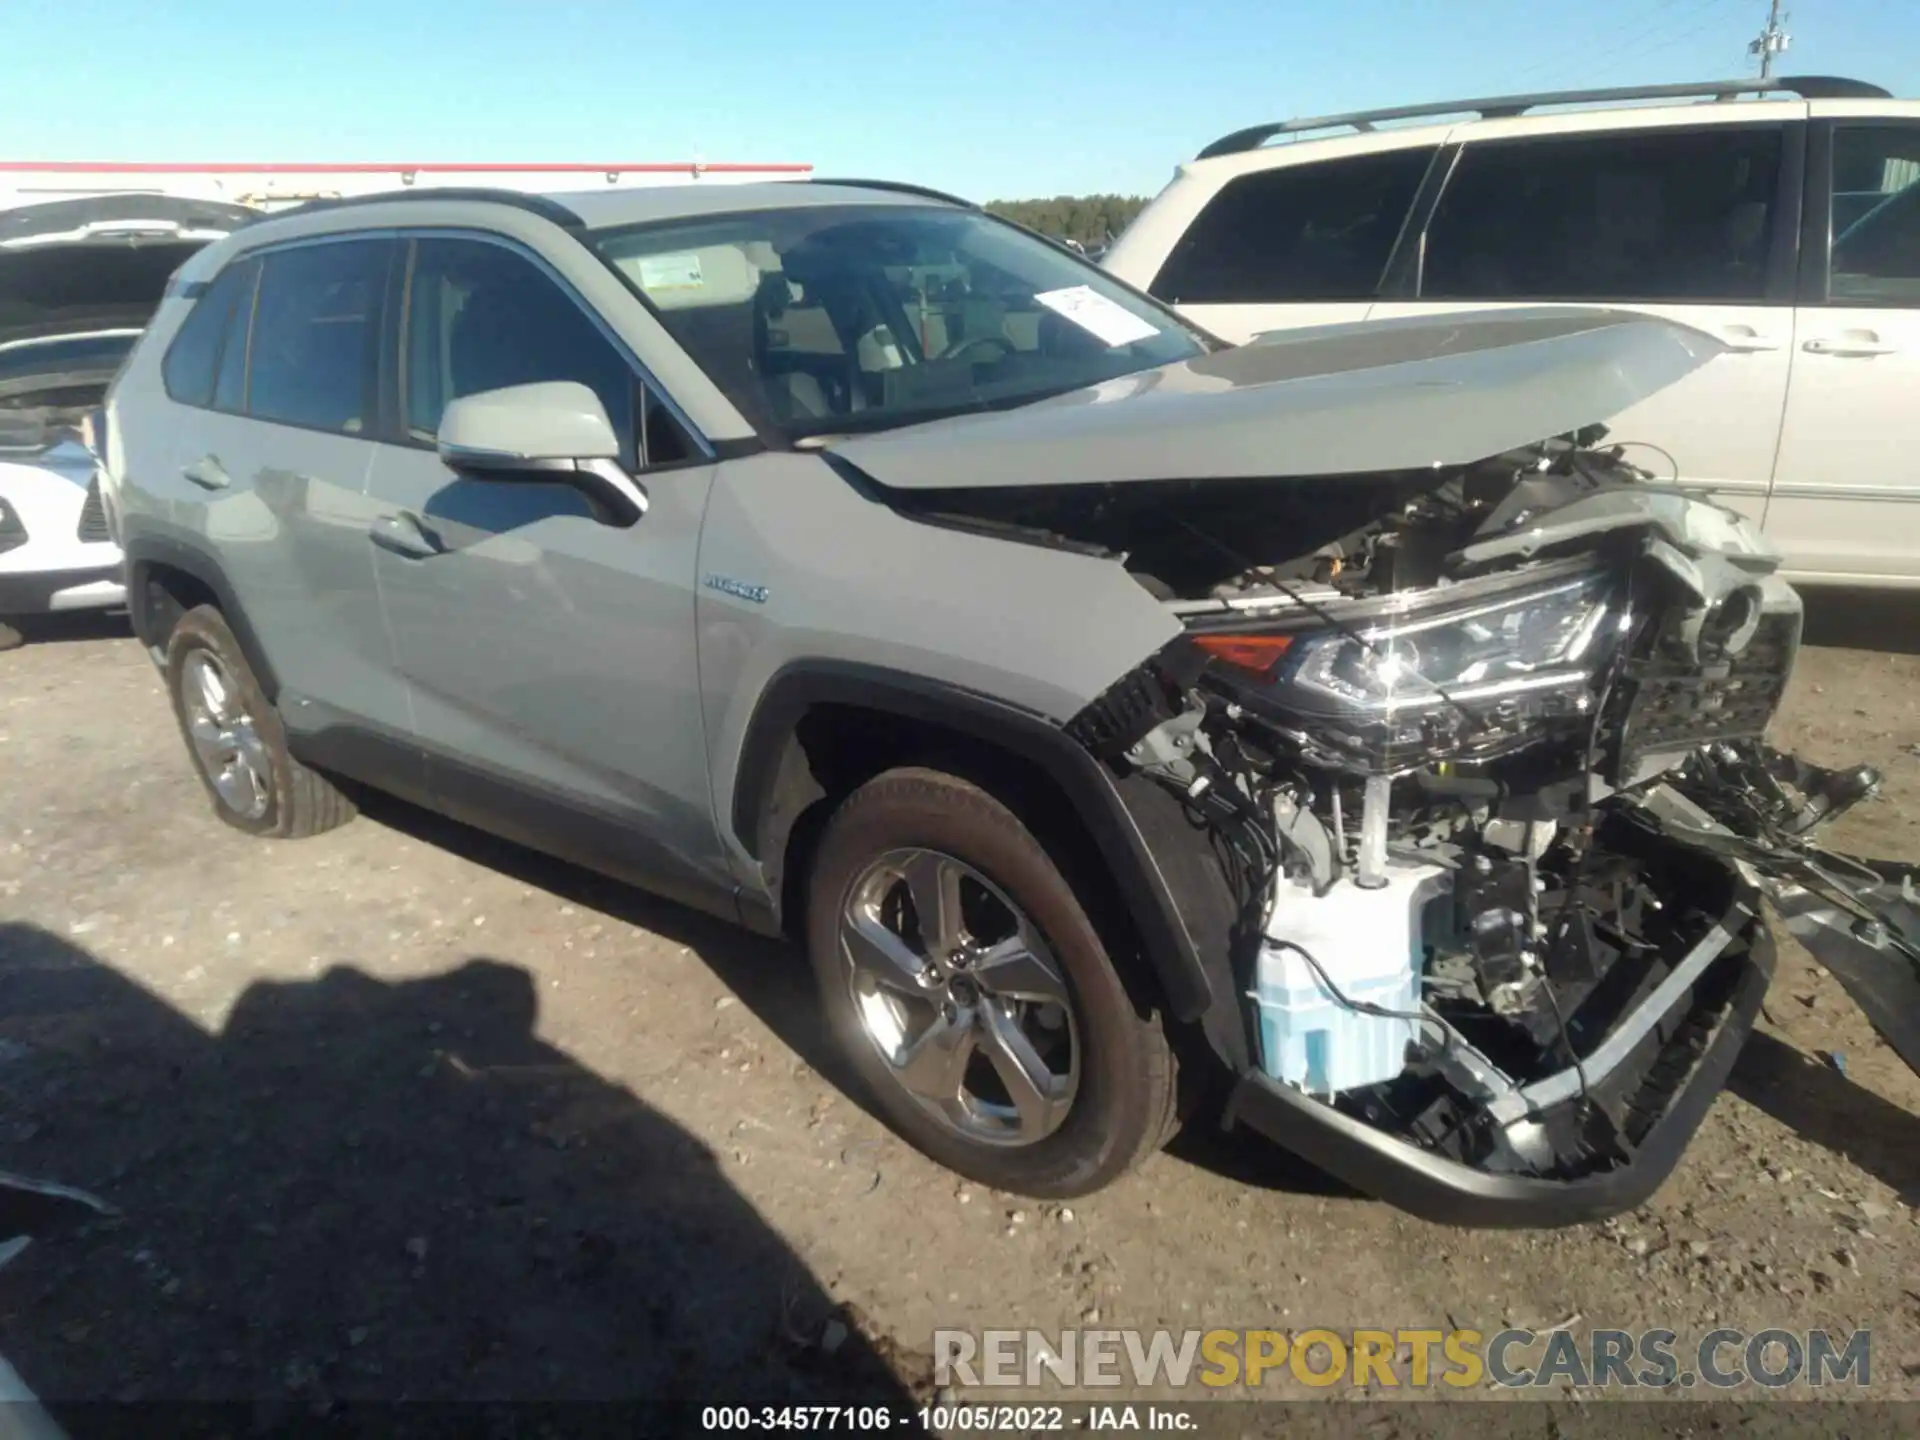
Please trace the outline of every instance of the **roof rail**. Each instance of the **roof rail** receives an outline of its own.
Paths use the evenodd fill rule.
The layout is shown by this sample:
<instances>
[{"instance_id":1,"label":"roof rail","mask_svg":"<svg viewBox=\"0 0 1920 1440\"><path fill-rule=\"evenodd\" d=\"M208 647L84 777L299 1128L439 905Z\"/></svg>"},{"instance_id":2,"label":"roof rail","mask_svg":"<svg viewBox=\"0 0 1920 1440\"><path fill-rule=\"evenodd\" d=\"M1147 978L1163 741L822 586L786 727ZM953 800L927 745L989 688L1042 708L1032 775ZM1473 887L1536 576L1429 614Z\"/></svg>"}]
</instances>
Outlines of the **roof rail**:
<instances>
[{"instance_id":1,"label":"roof rail","mask_svg":"<svg viewBox=\"0 0 1920 1440\"><path fill-rule=\"evenodd\" d=\"M871 189L918 196L938 200L968 209L980 209L974 202L936 189L907 182L874 179L810 176L803 180L789 183Z\"/></svg>"},{"instance_id":2,"label":"roof rail","mask_svg":"<svg viewBox=\"0 0 1920 1440\"><path fill-rule=\"evenodd\" d=\"M255 223L336 209L398 201L448 200L453 201L477 201L507 205L531 212L565 228L584 228L584 221L575 211L547 196L502 188L454 186L426 186L417 188L377 192L363 195L315 199L287 209L263 212Z\"/></svg>"},{"instance_id":3,"label":"roof rail","mask_svg":"<svg viewBox=\"0 0 1920 1440\"><path fill-rule=\"evenodd\" d=\"M1891 99L1890 92L1878 86L1842 77L1806 76L1657 85L1535 93L1429 103L1270 123L1238 130L1208 145L1196 158L1204 159L1256 150L1275 137L1323 129L1350 128L1359 132L1372 131L1379 122L1463 114L1487 118L1509 117L1547 106L1689 98L1723 101L1745 94L1783 94L1808 99L1860 98Z\"/></svg>"}]
</instances>

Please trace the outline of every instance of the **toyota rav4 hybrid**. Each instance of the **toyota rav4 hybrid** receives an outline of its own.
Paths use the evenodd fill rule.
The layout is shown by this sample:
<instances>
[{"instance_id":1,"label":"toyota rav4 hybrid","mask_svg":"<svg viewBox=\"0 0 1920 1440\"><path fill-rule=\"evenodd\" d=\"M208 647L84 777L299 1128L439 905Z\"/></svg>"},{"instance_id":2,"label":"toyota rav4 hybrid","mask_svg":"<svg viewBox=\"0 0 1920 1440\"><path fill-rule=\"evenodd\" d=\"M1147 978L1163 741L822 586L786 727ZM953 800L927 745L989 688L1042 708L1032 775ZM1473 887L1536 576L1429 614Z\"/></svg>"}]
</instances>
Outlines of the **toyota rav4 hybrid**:
<instances>
[{"instance_id":1,"label":"toyota rav4 hybrid","mask_svg":"<svg viewBox=\"0 0 1920 1440\"><path fill-rule=\"evenodd\" d=\"M1014 1192L1067 1197L1101 1187L1156 1150L1195 1102L1418 1214L1479 1225L1561 1223L1637 1204L1672 1168L1747 1036L1774 963L1761 900L1770 897L1911 1061L1920 916L1899 874L1817 849L1811 826L1872 792L1873 772L1813 770L1762 745L1799 642L1801 605L1745 521L1638 473L1604 444L1603 420L1710 361L1714 339L1657 317L1551 309L1417 318L1228 348L1069 253L958 201L896 185L806 182L541 198L443 192L333 204L256 221L188 260L108 398L108 505L127 553L131 608L218 814L252 834L302 837L346 820L358 781L805 946L846 1055L898 1131L953 1170Z\"/></svg>"},{"instance_id":2,"label":"toyota rav4 hybrid","mask_svg":"<svg viewBox=\"0 0 1920 1440\"><path fill-rule=\"evenodd\" d=\"M35 203L0 212L0 649L19 638L8 620L53 611L93 609L122 603L121 556L108 535L96 478L98 438L91 423L109 383L157 303L170 273L205 242L225 234L256 213L243 207L146 195L116 195Z\"/></svg>"}]
</instances>

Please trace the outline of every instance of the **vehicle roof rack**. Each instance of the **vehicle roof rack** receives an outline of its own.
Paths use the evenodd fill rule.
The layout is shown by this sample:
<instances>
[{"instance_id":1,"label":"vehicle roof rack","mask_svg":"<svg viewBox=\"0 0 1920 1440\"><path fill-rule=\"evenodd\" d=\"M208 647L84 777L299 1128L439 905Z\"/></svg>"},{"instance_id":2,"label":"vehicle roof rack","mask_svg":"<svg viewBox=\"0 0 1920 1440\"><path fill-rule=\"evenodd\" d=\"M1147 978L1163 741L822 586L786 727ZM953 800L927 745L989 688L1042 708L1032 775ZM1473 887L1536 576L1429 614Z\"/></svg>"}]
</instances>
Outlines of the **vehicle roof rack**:
<instances>
[{"instance_id":1,"label":"vehicle roof rack","mask_svg":"<svg viewBox=\"0 0 1920 1440\"><path fill-rule=\"evenodd\" d=\"M585 223L576 212L548 196L501 188L460 186L427 186L361 195L315 199L287 209L263 213L254 223L343 208L397 201L447 200L498 203L529 211L565 228L582 229Z\"/></svg>"},{"instance_id":2,"label":"vehicle roof rack","mask_svg":"<svg viewBox=\"0 0 1920 1440\"><path fill-rule=\"evenodd\" d=\"M1430 103L1293 120L1253 126L1226 135L1199 152L1197 160L1257 150L1275 137L1325 129L1351 128L1357 132L1372 132L1380 122L1463 114L1487 118L1513 117L1539 107L1664 99L1699 98L1719 102L1750 94L1785 94L1810 100L1845 98L1888 99L1891 92L1870 83L1840 77L1808 76L1763 80L1751 78L1735 80L1534 93Z\"/></svg>"},{"instance_id":3,"label":"vehicle roof rack","mask_svg":"<svg viewBox=\"0 0 1920 1440\"><path fill-rule=\"evenodd\" d=\"M979 208L974 202L940 190L907 182L878 179L811 176L795 183L869 189L894 192L934 199L969 209Z\"/></svg>"}]
</instances>

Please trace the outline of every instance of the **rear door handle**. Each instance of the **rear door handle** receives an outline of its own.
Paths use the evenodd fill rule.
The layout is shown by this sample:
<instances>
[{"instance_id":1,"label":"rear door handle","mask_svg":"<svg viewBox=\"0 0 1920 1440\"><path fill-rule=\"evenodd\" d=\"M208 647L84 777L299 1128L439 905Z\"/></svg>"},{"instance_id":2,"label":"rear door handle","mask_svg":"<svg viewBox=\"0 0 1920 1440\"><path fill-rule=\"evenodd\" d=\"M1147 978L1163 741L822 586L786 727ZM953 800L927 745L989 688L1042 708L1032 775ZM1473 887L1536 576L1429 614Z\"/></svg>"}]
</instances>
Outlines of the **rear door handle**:
<instances>
[{"instance_id":1,"label":"rear door handle","mask_svg":"<svg viewBox=\"0 0 1920 1440\"><path fill-rule=\"evenodd\" d=\"M185 479L202 488L211 491L223 490L231 486L232 480L216 457L209 454L183 467L182 473Z\"/></svg>"},{"instance_id":2,"label":"rear door handle","mask_svg":"<svg viewBox=\"0 0 1920 1440\"><path fill-rule=\"evenodd\" d=\"M1806 341L1802 348L1811 354L1841 357L1866 357L1898 354L1898 347L1863 338L1834 340L1826 339L1814 339Z\"/></svg>"},{"instance_id":3,"label":"rear door handle","mask_svg":"<svg viewBox=\"0 0 1920 1440\"><path fill-rule=\"evenodd\" d=\"M419 518L410 512L403 511L378 517L370 527L369 536L374 544L406 558L423 559L444 553L445 547L425 530Z\"/></svg>"}]
</instances>

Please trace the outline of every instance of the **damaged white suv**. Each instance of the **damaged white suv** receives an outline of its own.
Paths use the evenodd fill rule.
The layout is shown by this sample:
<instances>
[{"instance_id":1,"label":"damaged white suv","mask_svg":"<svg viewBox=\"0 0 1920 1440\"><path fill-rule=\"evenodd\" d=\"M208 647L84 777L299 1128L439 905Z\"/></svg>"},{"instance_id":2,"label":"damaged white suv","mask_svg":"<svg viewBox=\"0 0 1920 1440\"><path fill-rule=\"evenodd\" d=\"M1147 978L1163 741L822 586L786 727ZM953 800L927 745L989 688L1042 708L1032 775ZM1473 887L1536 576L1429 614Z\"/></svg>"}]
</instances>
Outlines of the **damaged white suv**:
<instances>
[{"instance_id":1,"label":"damaged white suv","mask_svg":"<svg viewBox=\"0 0 1920 1440\"><path fill-rule=\"evenodd\" d=\"M1758 744L1792 668L1801 612L1772 555L1738 517L1648 480L1603 445L1599 421L1705 364L1717 342L1663 320L1604 312L1522 311L1299 333L1232 350L1057 247L947 198L904 187L822 182L553 197L427 193L331 205L256 222L190 261L109 397L109 501L125 541L131 606L217 812L253 834L304 836L348 818L348 777L806 945L845 1051L899 1131L955 1170L1011 1190L1065 1197L1106 1185L1161 1144L1211 1077L1227 1081L1226 1115L1411 1211L1466 1223L1559 1223L1637 1204L1674 1165L1747 1035L1772 968L1761 884L1898 1044L1912 1045L1914 912L1882 873L1813 849L1808 827L1872 792L1877 776L1799 767Z\"/></svg>"},{"instance_id":2,"label":"damaged white suv","mask_svg":"<svg viewBox=\"0 0 1920 1440\"><path fill-rule=\"evenodd\" d=\"M122 604L121 555L110 534L98 486L96 413L109 383L159 301L171 272L198 248L256 215L244 207L148 194L121 194L40 202L0 211L0 650L19 641L10 620L46 613L97 609Z\"/></svg>"}]
</instances>

